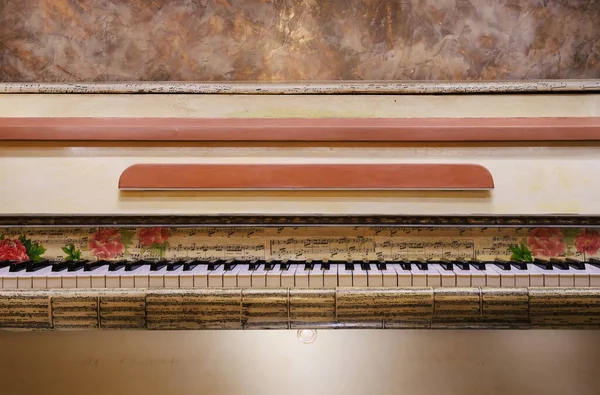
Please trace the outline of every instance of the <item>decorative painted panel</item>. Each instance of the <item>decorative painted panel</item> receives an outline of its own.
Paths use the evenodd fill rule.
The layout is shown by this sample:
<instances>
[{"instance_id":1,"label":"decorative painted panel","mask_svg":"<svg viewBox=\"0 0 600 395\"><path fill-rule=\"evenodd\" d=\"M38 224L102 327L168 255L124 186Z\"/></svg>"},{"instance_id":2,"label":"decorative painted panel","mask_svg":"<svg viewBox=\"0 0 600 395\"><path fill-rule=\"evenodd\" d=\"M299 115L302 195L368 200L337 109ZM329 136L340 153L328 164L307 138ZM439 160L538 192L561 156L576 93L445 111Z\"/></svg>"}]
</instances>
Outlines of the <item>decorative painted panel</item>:
<instances>
[{"instance_id":1,"label":"decorative painted panel","mask_svg":"<svg viewBox=\"0 0 600 395\"><path fill-rule=\"evenodd\" d=\"M401 228L356 227L325 228L321 227L273 228L250 227L186 228L150 227L132 228L101 227L97 228L8 228L3 230L0 242L0 260L80 260L122 260L199 259L203 260L224 259L250 260L263 259L284 260L288 259L307 260L327 259L333 261L359 260L440 259L469 259L492 260L496 258L530 261L536 258L568 257L582 259L599 256L600 244L600 231L595 229L555 228Z\"/></svg>"}]
</instances>

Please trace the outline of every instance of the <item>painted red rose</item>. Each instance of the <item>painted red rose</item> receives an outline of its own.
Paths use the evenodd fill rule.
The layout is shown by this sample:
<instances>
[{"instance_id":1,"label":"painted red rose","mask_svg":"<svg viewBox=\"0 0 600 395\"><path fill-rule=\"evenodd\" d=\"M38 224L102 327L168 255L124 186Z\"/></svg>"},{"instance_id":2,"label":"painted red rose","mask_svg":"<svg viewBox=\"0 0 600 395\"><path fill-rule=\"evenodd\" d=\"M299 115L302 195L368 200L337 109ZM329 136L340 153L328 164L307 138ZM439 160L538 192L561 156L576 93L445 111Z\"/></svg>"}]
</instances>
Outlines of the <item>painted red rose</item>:
<instances>
[{"instance_id":1,"label":"painted red rose","mask_svg":"<svg viewBox=\"0 0 600 395\"><path fill-rule=\"evenodd\" d=\"M100 229L91 236L89 243L89 247L91 251L91 254L100 259L106 259L115 258L124 252L124 246L121 240L121 232L117 229Z\"/></svg>"},{"instance_id":2,"label":"painted red rose","mask_svg":"<svg viewBox=\"0 0 600 395\"><path fill-rule=\"evenodd\" d=\"M578 252L584 253L592 255L597 253L600 248L600 232L597 230L588 230L584 229L576 236L575 241L575 245Z\"/></svg>"},{"instance_id":3,"label":"painted red rose","mask_svg":"<svg viewBox=\"0 0 600 395\"><path fill-rule=\"evenodd\" d=\"M20 240L16 239L17 240L8 239L0 240L0 261L21 261L28 260L29 258L25 247Z\"/></svg>"},{"instance_id":4,"label":"painted red rose","mask_svg":"<svg viewBox=\"0 0 600 395\"><path fill-rule=\"evenodd\" d=\"M151 247L156 244L158 245L162 245L167 242L169 234L169 230L166 228L155 227L153 228L141 228L138 233L138 237L140 242L140 245L144 247Z\"/></svg>"},{"instance_id":5,"label":"painted red rose","mask_svg":"<svg viewBox=\"0 0 600 395\"><path fill-rule=\"evenodd\" d=\"M537 228L530 231L527 240L528 245L534 255L549 257L555 257L565 253L566 251L566 245L563 241L563 235L560 229L552 228Z\"/></svg>"}]
</instances>

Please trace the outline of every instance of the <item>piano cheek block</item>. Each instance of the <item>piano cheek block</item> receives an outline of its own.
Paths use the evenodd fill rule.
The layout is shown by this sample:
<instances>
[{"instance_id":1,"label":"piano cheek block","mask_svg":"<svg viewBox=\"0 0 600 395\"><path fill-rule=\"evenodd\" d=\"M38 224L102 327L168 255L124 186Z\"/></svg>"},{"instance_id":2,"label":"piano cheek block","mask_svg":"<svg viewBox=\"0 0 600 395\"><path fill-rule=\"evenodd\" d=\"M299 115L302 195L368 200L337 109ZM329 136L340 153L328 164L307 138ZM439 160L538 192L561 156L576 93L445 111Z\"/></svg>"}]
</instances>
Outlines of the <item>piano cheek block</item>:
<instances>
[{"instance_id":1,"label":"piano cheek block","mask_svg":"<svg viewBox=\"0 0 600 395\"><path fill-rule=\"evenodd\" d=\"M124 190L466 190L490 190L494 188L493 177L487 168L476 164L304 164L293 165L185 164L134 164L123 171L119 180L119 189Z\"/></svg>"}]
</instances>

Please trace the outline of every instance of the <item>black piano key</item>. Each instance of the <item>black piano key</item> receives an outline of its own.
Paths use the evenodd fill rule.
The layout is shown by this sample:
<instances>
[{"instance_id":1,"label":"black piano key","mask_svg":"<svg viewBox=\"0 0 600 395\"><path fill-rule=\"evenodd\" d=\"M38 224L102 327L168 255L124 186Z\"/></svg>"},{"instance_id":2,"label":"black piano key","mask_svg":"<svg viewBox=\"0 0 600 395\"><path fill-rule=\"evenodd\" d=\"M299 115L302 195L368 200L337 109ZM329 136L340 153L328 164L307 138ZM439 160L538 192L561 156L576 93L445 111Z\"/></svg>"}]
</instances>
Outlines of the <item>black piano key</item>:
<instances>
[{"instance_id":1,"label":"black piano key","mask_svg":"<svg viewBox=\"0 0 600 395\"><path fill-rule=\"evenodd\" d=\"M177 261L169 261L167 265L167 271L174 271L178 269L184 265L185 261L179 260L175 260Z\"/></svg>"},{"instance_id":2,"label":"black piano key","mask_svg":"<svg viewBox=\"0 0 600 395\"><path fill-rule=\"evenodd\" d=\"M469 263L464 260L461 259L453 261L453 264L457 267L462 270L469 270Z\"/></svg>"},{"instance_id":3,"label":"black piano key","mask_svg":"<svg viewBox=\"0 0 600 395\"><path fill-rule=\"evenodd\" d=\"M510 261L510 265L514 268L518 270L527 270L527 263L522 261L512 260Z\"/></svg>"},{"instance_id":4,"label":"black piano key","mask_svg":"<svg viewBox=\"0 0 600 395\"><path fill-rule=\"evenodd\" d=\"M122 260L118 261L111 261L109 264L109 271L116 271L120 269L125 267L127 265L128 261Z\"/></svg>"},{"instance_id":5,"label":"black piano key","mask_svg":"<svg viewBox=\"0 0 600 395\"><path fill-rule=\"evenodd\" d=\"M353 271L355 269L355 265L354 262L350 261L351 262L346 262L344 263L345 267L345 270L348 270Z\"/></svg>"},{"instance_id":6,"label":"black piano key","mask_svg":"<svg viewBox=\"0 0 600 395\"><path fill-rule=\"evenodd\" d=\"M227 261L222 260L218 259L220 260L214 260L210 261L207 263L209 272L210 271L213 271L217 269Z\"/></svg>"},{"instance_id":7,"label":"black piano key","mask_svg":"<svg viewBox=\"0 0 600 395\"><path fill-rule=\"evenodd\" d=\"M89 263L89 261L85 260L79 260L75 261L68 261L67 270L70 272L76 271L84 268L85 265Z\"/></svg>"},{"instance_id":8,"label":"black piano key","mask_svg":"<svg viewBox=\"0 0 600 395\"><path fill-rule=\"evenodd\" d=\"M88 262L84 267L84 271L87 272L93 271L101 267L106 266L108 265L110 270L110 265L112 262L107 261L103 260L99 260L99 261Z\"/></svg>"},{"instance_id":9,"label":"black piano key","mask_svg":"<svg viewBox=\"0 0 600 395\"><path fill-rule=\"evenodd\" d=\"M395 262L393 263L399 264L403 270L411 270L412 266L412 264L410 261L404 260L400 260L402 261Z\"/></svg>"},{"instance_id":10,"label":"black piano key","mask_svg":"<svg viewBox=\"0 0 600 395\"><path fill-rule=\"evenodd\" d=\"M43 259L45 260L37 261L27 261L25 269L26 272L35 272L41 269L52 265L52 263L48 260Z\"/></svg>"},{"instance_id":11,"label":"black piano key","mask_svg":"<svg viewBox=\"0 0 600 395\"><path fill-rule=\"evenodd\" d=\"M415 264L419 270L428 270L428 262L423 261L419 260L414 260L410 261L411 264Z\"/></svg>"},{"instance_id":12,"label":"black piano key","mask_svg":"<svg viewBox=\"0 0 600 395\"><path fill-rule=\"evenodd\" d=\"M367 271L371 270L371 264L368 262L361 262L360 264L361 270L363 270Z\"/></svg>"},{"instance_id":13,"label":"black piano key","mask_svg":"<svg viewBox=\"0 0 600 395\"><path fill-rule=\"evenodd\" d=\"M600 259L594 258L590 258L588 262L586 262L596 267L600 268Z\"/></svg>"},{"instance_id":14,"label":"black piano key","mask_svg":"<svg viewBox=\"0 0 600 395\"><path fill-rule=\"evenodd\" d=\"M304 264L304 269L305 271L309 271L314 269L315 263L313 261L309 261Z\"/></svg>"},{"instance_id":15,"label":"black piano key","mask_svg":"<svg viewBox=\"0 0 600 395\"><path fill-rule=\"evenodd\" d=\"M69 266L69 262L65 261L62 261L58 262L54 262L52 265L52 272L59 272L65 270L67 270Z\"/></svg>"},{"instance_id":16,"label":"black piano key","mask_svg":"<svg viewBox=\"0 0 600 395\"><path fill-rule=\"evenodd\" d=\"M497 267L501 269L501 270L510 271L511 265L512 264L508 261L503 260L499 259L497 259L492 263Z\"/></svg>"},{"instance_id":17,"label":"black piano key","mask_svg":"<svg viewBox=\"0 0 600 395\"><path fill-rule=\"evenodd\" d=\"M553 266L551 262L546 260L538 259L540 258L535 258L533 263L537 266L544 270L553 270Z\"/></svg>"},{"instance_id":18,"label":"black piano key","mask_svg":"<svg viewBox=\"0 0 600 395\"><path fill-rule=\"evenodd\" d=\"M470 266L477 270L486 270L486 266L487 262L483 261L475 260L468 261L468 262Z\"/></svg>"},{"instance_id":19,"label":"black piano key","mask_svg":"<svg viewBox=\"0 0 600 395\"><path fill-rule=\"evenodd\" d=\"M576 260L571 258L567 258L565 261L568 266L576 270L585 270L585 263L582 261Z\"/></svg>"},{"instance_id":20,"label":"black piano key","mask_svg":"<svg viewBox=\"0 0 600 395\"><path fill-rule=\"evenodd\" d=\"M568 270L569 268L569 266L567 262L555 258L551 258L550 260L550 264L555 268L562 270Z\"/></svg>"},{"instance_id":21,"label":"black piano key","mask_svg":"<svg viewBox=\"0 0 600 395\"><path fill-rule=\"evenodd\" d=\"M184 267L183 269L184 271L188 271L192 270L196 267L201 264L205 264L207 263L200 260L195 259L193 260L187 261L184 263Z\"/></svg>"},{"instance_id":22,"label":"black piano key","mask_svg":"<svg viewBox=\"0 0 600 395\"><path fill-rule=\"evenodd\" d=\"M127 272L136 270L143 266L151 266L152 264L153 263L145 260L138 260L131 262L127 262L125 266L125 271Z\"/></svg>"},{"instance_id":23,"label":"black piano key","mask_svg":"<svg viewBox=\"0 0 600 395\"><path fill-rule=\"evenodd\" d=\"M445 260L432 260L428 262L432 264L437 264L441 266L444 270L453 270L453 264L451 261Z\"/></svg>"},{"instance_id":24,"label":"black piano key","mask_svg":"<svg viewBox=\"0 0 600 395\"><path fill-rule=\"evenodd\" d=\"M324 270L330 270L331 266L331 263L328 261L324 261L321 265L321 269Z\"/></svg>"},{"instance_id":25,"label":"black piano key","mask_svg":"<svg viewBox=\"0 0 600 395\"><path fill-rule=\"evenodd\" d=\"M158 260L160 261L155 261L151 262L150 269L152 271L157 271L169 265L167 264L170 263L166 260Z\"/></svg>"},{"instance_id":26,"label":"black piano key","mask_svg":"<svg viewBox=\"0 0 600 395\"><path fill-rule=\"evenodd\" d=\"M264 260L254 260L256 261L251 261L249 264L249 269L252 270L257 270L260 266L265 264L267 262Z\"/></svg>"},{"instance_id":27,"label":"black piano key","mask_svg":"<svg viewBox=\"0 0 600 395\"><path fill-rule=\"evenodd\" d=\"M234 269L238 264L239 262L235 260L230 260L224 263L224 270L226 271L230 271Z\"/></svg>"},{"instance_id":28,"label":"black piano key","mask_svg":"<svg viewBox=\"0 0 600 395\"><path fill-rule=\"evenodd\" d=\"M387 263L384 261L377 261L375 264L378 270L387 270Z\"/></svg>"},{"instance_id":29,"label":"black piano key","mask_svg":"<svg viewBox=\"0 0 600 395\"><path fill-rule=\"evenodd\" d=\"M19 261L14 261L6 260L4 261L0 261L0 268L8 267L9 266L14 263L18 262Z\"/></svg>"}]
</instances>

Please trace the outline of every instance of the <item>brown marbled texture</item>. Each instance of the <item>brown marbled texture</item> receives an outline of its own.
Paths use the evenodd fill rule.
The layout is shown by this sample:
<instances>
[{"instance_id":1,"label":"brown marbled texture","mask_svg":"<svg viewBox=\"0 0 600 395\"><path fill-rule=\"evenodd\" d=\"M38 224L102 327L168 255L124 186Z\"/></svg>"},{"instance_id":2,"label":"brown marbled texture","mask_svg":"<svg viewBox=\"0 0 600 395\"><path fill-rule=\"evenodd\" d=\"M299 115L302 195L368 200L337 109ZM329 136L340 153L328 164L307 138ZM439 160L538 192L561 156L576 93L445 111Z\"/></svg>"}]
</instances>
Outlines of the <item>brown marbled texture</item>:
<instances>
[{"instance_id":1,"label":"brown marbled texture","mask_svg":"<svg viewBox=\"0 0 600 395\"><path fill-rule=\"evenodd\" d=\"M588 0L209 0L0 0L0 82L164 81L421 80L459 81L600 78L600 1Z\"/></svg>"}]
</instances>

